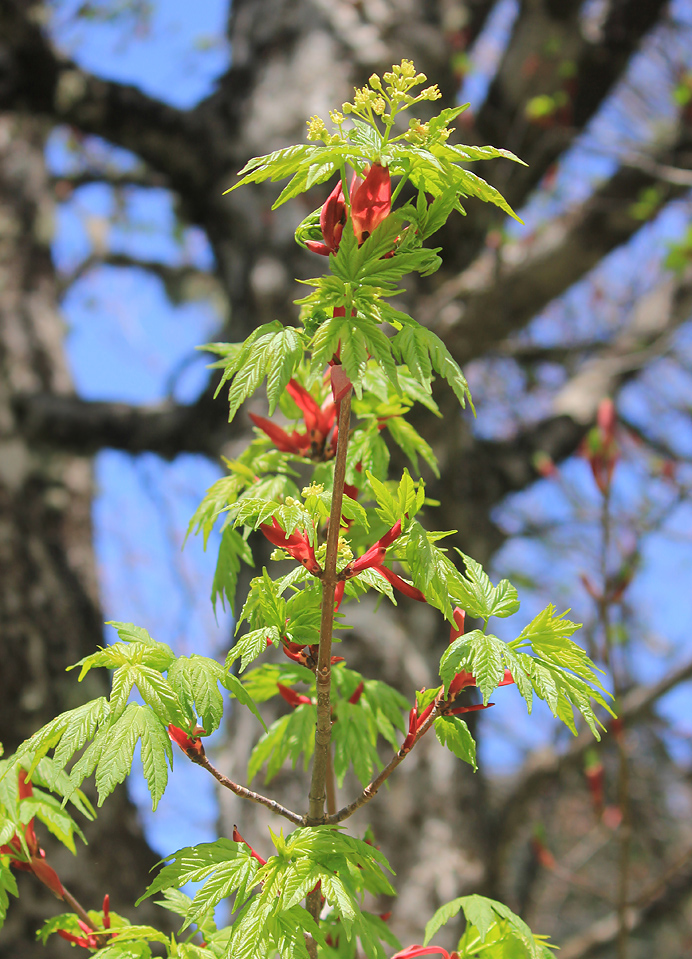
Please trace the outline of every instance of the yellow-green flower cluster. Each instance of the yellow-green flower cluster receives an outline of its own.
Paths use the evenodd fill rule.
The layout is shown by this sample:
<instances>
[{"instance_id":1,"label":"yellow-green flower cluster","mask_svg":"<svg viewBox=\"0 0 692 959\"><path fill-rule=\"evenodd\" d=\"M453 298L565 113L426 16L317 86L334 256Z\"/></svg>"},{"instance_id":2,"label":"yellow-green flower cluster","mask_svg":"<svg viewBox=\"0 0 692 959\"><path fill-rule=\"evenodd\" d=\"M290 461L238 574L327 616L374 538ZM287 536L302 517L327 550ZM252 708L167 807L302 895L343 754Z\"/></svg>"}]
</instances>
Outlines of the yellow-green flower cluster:
<instances>
[{"instance_id":1,"label":"yellow-green flower cluster","mask_svg":"<svg viewBox=\"0 0 692 959\"><path fill-rule=\"evenodd\" d=\"M415 96L409 91L425 82L427 78L423 73L417 73L412 62L405 59L400 64L393 66L392 71L384 74L382 80L376 73L371 76L366 86L356 89L353 102L345 102L342 107L344 114L354 113L364 119L373 119L373 115L380 117L390 126L396 114L414 104L427 100L437 100L442 96L437 85L429 86Z\"/></svg>"},{"instance_id":2,"label":"yellow-green flower cluster","mask_svg":"<svg viewBox=\"0 0 692 959\"><path fill-rule=\"evenodd\" d=\"M307 121L307 139L311 141L316 141L320 140L327 145L338 143L344 141L341 132L334 134L329 133L325 123L320 117L315 115ZM332 114L336 112L332 111L329 116L334 120ZM343 117L339 114L337 115L341 117L341 122L343 122Z\"/></svg>"}]
</instances>

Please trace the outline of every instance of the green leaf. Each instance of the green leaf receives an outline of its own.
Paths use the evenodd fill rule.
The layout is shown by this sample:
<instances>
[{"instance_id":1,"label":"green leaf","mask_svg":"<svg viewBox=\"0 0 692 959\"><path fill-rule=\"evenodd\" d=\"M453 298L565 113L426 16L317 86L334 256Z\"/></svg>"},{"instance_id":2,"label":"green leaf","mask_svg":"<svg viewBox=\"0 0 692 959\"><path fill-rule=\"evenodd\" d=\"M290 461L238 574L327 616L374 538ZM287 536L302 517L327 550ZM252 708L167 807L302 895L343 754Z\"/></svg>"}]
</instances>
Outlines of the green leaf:
<instances>
[{"instance_id":1,"label":"green leaf","mask_svg":"<svg viewBox=\"0 0 692 959\"><path fill-rule=\"evenodd\" d=\"M346 773L351 764L360 782L364 787L371 780L373 768L381 769L376 747L378 730L374 715L367 700L363 701L361 696L361 701L355 705L345 701L338 704L338 722L333 723L332 734L334 749L334 769L338 786L341 787Z\"/></svg>"},{"instance_id":2,"label":"green leaf","mask_svg":"<svg viewBox=\"0 0 692 959\"><path fill-rule=\"evenodd\" d=\"M219 550L218 558L212 585L211 598L212 604L216 610L217 599L221 601L222 607L225 611L225 601L227 598L232 613L235 614L235 596L241 559L248 565L253 566L253 558L249 545L239 532L230 526L226 526L223 530Z\"/></svg>"},{"instance_id":3,"label":"green leaf","mask_svg":"<svg viewBox=\"0 0 692 959\"><path fill-rule=\"evenodd\" d=\"M227 657L225 665L228 670L237 658L241 657L241 673L245 670L253 661L267 649L267 638L273 638L277 644L281 643L276 628L263 628L248 632L239 638Z\"/></svg>"},{"instance_id":4,"label":"green leaf","mask_svg":"<svg viewBox=\"0 0 692 959\"><path fill-rule=\"evenodd\" d=\"M269 405L269 415L273 413L280 398L293 375L303 356L303 345L301 333L295 327L286 327L273 337L267 347L266 373L267 379L267 394Z\"/></svg>"},{"instance_id":5,"label":"green leaf","mask_svg":"<svg viewBox=\"0 0 692 959\"><path fill-rule=\"evenodd\" d=\"M168 681L180 700L185 706L190 718L199 718L207 736L219 727L223 713L223 698L218 687L219 683L225 685L227 670L214 660L194 653L191 657L180 656L168 671Z\"/></svg>"},{"instance_id":6,"label":"green leaf","mask_svg":"<svg viewBox=\"0 0 692 959\"><path fill-rule=\"evenodd\" d=\"M238 678L232 673L225 671L221 681L229 692L243 705L251 711L266 731L267 728L254 700Z\"/></svg>"},{"instance_id":7,"label":"green leaf","mask_svg":"<svg viewBox=\"0 0 692 959\"><path fill-rule=\"evenodd\" d=\"M422 384L429 381L429 366L448 382L462 407L465 407L467 399L473 408L471 397L467 382L460 368L444 344L434 332L417 325L413 327L406 327L394 336L393 349L414 374L418 371ZM426 352L430 361L425 358Z\"/></svg>"},{"instance_id":8,"label":"green leaf","mask_svg":"<svg viewBox=\"0 0 692 959\"><path fill-rule=\"evenodd\" d=\"M54 836L74 854L76 854L74 839L75 833L86 843L82 832L72 818L65 810L60 802L54 797L40 789L34 788L32 797L22 800L20 804L20 821L25 825L36 816Z\"/></svg>"},{"instance_id":9,"label":"green leaf","mask_svg":"<svg viewBox=\"0 0 692 959\"><path fill-rule=\"evenodd\" d=\"M424 942L426 946L443 925L463 910L467 923L467 930L463 939L472 937L473 941L483 943L487 940L494 945L506 944L501 955L529 959L544 959L550 954L543 943L533 935L530 929L523 920L502 903L482 896L472 895L458 898L440 907L427 924ZM517 953L517 946L524 948Z\"/></svg>"},{"instance_id":10,"label":"green leaf","mask_svg":"<svg viewBox=\"0 0 692 959\"><path fill-rule=\"evenodd\" d=\"M457 549L457 551L464 561L466 568L466 574L463 580L463 588L461 596L457 588L457 596L459 603L469 614L478 618L488 619L491 615L504 618L513 614L518 610L520 605L516 588L507 580L502 580L495 588L479 563Z\"/></svg>"},{"instance_id":11,"label":"green leaf","mask_svg":"<svg viewBox=\"0 0 692 959\"><path fill-rule=\"evenodd\" d=\"M436 719L434 723L435 732L439 742L448 748L454 755L473 766L475 773L477 769L476 756L476 744L465 722L457 716L441 716Z\"/></svg>"},{"instance_id":12,"label":"green leaf","mask_svg":"<svg viewBox=\"0 0 692 959\"><path fill-rule=\"evenodd\" d=\"M117 721L109 727L106 735L101 731L95 757L97 765L95 778L100 807L116 785L122 782L130 771L136 744L141 741L141 755L144 774L150 791L154 811L166 787L168 775L167 764L172 766L172 753L170 740L165 727L148 706L130 703ZM71 776L75 774L76 766L72 771ZM85 760L86 754L81 759Z\"/></svg>"},{"instance_id":13,"label":"green leaf","mask_svg":"<svg viewBox=\"0 0 692 959\"><path fill-rule=\"evenodd\" d=\"M9 893L16 897L19 895L16 880L9 866L5 866L0 860L0 929L3 926L9 904Z\"/></svg>"},{"instance_id":14,"label":"green leaf","mask_svg":"<svg viewBox=\"0 0 692 959\"><path fill-rule=\"evenodd\" d=\"M39 763L52 747L56 747L53 759L56 770L63 769L74 755L79 750L93 737L99 725L108 719L110 706L104 696L59 715L19 747L17 754L17 762L26 768L28 776L32 776Z\"/></svg>"},{"instance_id":15,"label":"green leaf","mask_svg":"<svg viewBox=\"0 0 692 959\"><path fill-rule=\"evenodd\" d=\"M418 455L422 456L431 469L435 476L439 478L439 469L435 455L431 447L418 433L410 423L402 417L395 416L386 419L386 426L395 441L412 462L414 469L418 472Z\"/></svg>"},{"instance_id":16,"label":"green leaf","mask_svg":"<svg viewBox=\"0 0 692 959\"><path fill-rule=\"evenodd\" d=\"M507 645L491 634L485 634L478 629L457 638L448 648L443 655L440 666L440 675L447 690L456 673L464 669L472 673L483 696L483 703L487 704L490 696L504 676L503 655Z\"/></svg>"}]
</instances>

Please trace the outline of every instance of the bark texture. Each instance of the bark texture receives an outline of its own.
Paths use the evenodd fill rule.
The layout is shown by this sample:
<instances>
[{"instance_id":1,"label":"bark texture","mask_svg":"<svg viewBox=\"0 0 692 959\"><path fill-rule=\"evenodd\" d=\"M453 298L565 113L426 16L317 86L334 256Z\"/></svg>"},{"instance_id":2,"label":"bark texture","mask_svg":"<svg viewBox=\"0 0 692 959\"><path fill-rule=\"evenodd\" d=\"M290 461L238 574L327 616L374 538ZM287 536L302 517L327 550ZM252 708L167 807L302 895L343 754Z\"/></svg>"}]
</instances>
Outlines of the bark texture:
<instances>
[{"instance_id":1,"label":"bark texture","mask_svg":"<svg viewBox=\"0 0 692 959\"><path fill-rule=\"evenodd\" d=\"M17 115L0 115L0 738L7 753L55 715L107 690L107 680L93 673L81 687L65 669L103 642L91 524L92 472L90 459L45 442L32 442L19 427L12 406L18 392L40 390L57 397L70 397L73 390L63 351L64 323L56 306L55 279L50 250L54 209L43 160L45 123ZM121 787L93 824L83 824L90 846L75 859L40 827L40 840L65 885L88 908L99 908L103 894L110 892L114 910L132 911L133 891L146 888L149 870L158 859L146 845L135 811ZM44 946L34 940L42 921L61 909L54 897L31 876L21 874L21 898L12 907L0 940L0 956L12 959L47 955ZM72 955L71 946L59 940L50 944L51 956Z\"/></svg>"}]
</instances>

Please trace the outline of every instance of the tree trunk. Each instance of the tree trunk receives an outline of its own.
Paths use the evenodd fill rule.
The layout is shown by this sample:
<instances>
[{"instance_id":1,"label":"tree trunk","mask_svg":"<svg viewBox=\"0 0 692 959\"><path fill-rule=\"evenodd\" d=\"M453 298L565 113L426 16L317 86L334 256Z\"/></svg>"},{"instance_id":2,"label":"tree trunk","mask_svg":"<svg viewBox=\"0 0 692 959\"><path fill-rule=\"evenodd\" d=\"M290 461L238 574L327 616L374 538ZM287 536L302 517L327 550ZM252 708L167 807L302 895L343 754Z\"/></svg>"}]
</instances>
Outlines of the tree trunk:
<instances>
[{"instance_id":1,"label":"tree trunk","mask_svg":"<svg viewBox=\"0 0 692 959\"><path fill-rule=\"evenodd\" d=\"M56 287L50 247L53 225L53 205L43 159L44 129L38 122L18 116L1 116L0 123L0 738L7 753L53 716L106 691L108 676L96 671L81 685L64 669L103 643L91 524L92 472L90 460L26 440L13 412L16 395L40 389L64 396L73 390L63 348L64 324L56 305ZM113 909L126 912L148 881L148 871L158 858L146 845L132 805L121 787L103 809L95 823L84 825L90 848L75 859L39 826L40 841L67 888L88 908L99 908L104 893L111 893ZM12 959L46 956L45 947L33 940L43 920L65 909L32 875L19 874L23 890L18 902L12 901L0 948L0 956ZM67 943L58 940L50 945L51 956L74 955Z\"/></svg>"}]
</instances>

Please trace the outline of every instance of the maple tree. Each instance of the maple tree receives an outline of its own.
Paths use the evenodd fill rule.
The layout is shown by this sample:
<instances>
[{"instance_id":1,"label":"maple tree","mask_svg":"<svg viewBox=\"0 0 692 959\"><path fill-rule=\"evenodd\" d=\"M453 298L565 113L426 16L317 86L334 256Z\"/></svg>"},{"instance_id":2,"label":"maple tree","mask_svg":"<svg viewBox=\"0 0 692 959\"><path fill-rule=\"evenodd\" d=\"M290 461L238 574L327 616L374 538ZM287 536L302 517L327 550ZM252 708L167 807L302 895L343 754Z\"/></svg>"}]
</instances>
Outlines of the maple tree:
<instances>
[{"instance_id":1,"label":"maple tree","mask_svg":"<svg viewBox=\"0 0 692 959\"><path fill-rule=\"evenodd\" d=\"M272 322L258 326L242 344L209 343L228 390L230 419L265 380L270 417L278 410L295 425L291 432L255 414L256 436L202 501L189 526L206 537L217 523L223 532L212 598L233 607L241 563L253 564L248 535L257 529L276 547L272 559L298 561L288 574L255 576L237 621L238 637L223 666L207 656L178 656L138 625L114 622L119 641L79 660L80 681L95 667L113 670L110 694L57 716L3 761L0 773L0 905L3 915L17 890L12 868L27 868L71 909L43 926L44 942L52 932L108 958L151 956L151 944L161 943L171 957L354 957L358 952L384 959L387 945L400 957L449 952L429 942L441 926L463 913L466 922L455 955L546 957L550 947L506 906L483 896L463 896L441 907L427 924L426 944L401 947L381 915L368 909L379 896L395 895L386 858L368 837L350 836L341 825L368 803L431 728L442 746L476 769L476 744L461 714L491 707L490 696L499 686L512 686L531 705L536 695L576 734L578 715L597 738L611 707L595 666L571 635L579 628L549 605L508 643L488 630L491 618L510 618L519 608L518 590L506 579L494 585L479 563L457 550L458 559L438 544L450 533L429 531L421 522L431 509L423 483L406 468L398 479L389 476L389 451L380 434L385 428L417 472L419 456L436 472L435 453L405 417L416 402L438 413L432 390L434 378L444 379L463 407L472 400L461 369L436 334L390 303L407 273L430 274L440 267L439 250L424 245L471 196L515 214L499 192L465 165L499 157L521 162L505 149L448 145L450 125L466 107L448 108L432 119L401 124L399 115L441 95L406 59L381 79L375 74L327 123L315 116L308 122L308 141L248 162L236 186L291 177L274 207L338 175L339 181L324 205L298 225L296 240L329 260L329 272L305 282L312 290L301 299L301 327ZM84 910L40 854L33 823L37 819L70 849L81 834L66 804L91 819L96 813L80 787L93 774L99 807L130 772L137 746L154 808L164 793L173 756L171 741L236 795L265 806L297 828L270 834L275 851L265 858L238 834L171 853L143 898L160 893L167 908L185 918L180 933L170 936L150 926L131 924L104 903L101 912ZM334 642L348 653L348 605L372 589L397 604L397 594L430 605L450 624L450 644L442 653L437 688L416 690L414 700L346 665L349 657L333 656ZM225 776L208 758L202 741L219 727L226 707L221 688L255 715L260 733L248 766L249 784L263 768L267 784L286 762L312 764L307 812L298 812ZM612 417L604 407L602 463L592 456L594 472L607 490L613 463ZM278 695L292 710L266 728L258 705ZM335 794L351 768L363 789L339 809ZM216 925L213 908L231 896L232 922ZM459 706L456 698L468 686L478 687L483 703ZM192 898L180 890L190 880L204 883ZM248 667L273 648L279 660ZM393 749L387 764L380 759L381 739ZM480 624L466 633L466 614Z\"/></svg>"}]
</instances>

